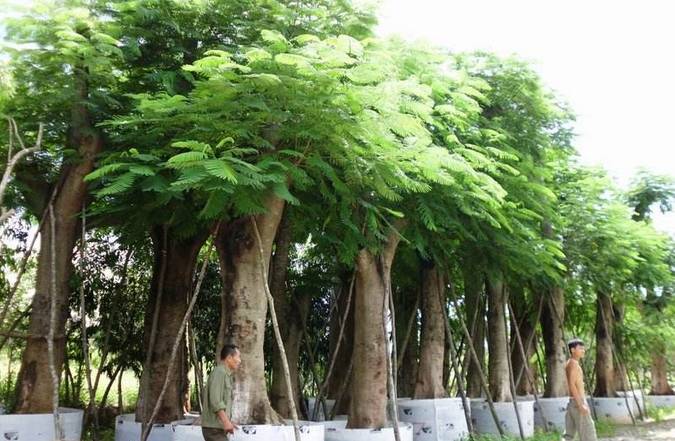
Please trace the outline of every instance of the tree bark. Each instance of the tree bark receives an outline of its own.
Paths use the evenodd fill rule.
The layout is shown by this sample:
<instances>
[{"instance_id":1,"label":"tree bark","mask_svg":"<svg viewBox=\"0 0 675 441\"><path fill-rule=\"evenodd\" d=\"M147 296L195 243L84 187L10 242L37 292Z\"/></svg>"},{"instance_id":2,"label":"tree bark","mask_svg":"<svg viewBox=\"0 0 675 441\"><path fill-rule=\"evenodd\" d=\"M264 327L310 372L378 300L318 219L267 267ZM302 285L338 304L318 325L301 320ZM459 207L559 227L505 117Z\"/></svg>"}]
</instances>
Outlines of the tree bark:
<instances>
[{"instance_id":1,"label":"tree bark","mask_svg":"<svg viewBox=\"0 0 675 441\"><path fill-rule=\"evenodd\" d=\"M596 321L595 325L596 339L596 361L595 365L596 379L596 384L594 396L599 397L615 397L614 380L613 339L612 299L608 294L598 291L596 305Z\"/></svg>"},{"instance_id":2,"label":"tree bark","mask_svg":"<svg viewBox=\"0 0 675 441\"><path fill-rule=\"evenodd\" d=\"M422 328L420 352L420 359L414 396L415 399L441 398L447 397L444 380L445 343L446 343L444 322L440 291L445 287L445 281L443 276L436 265L432 262L425 261L422 265Z\"/></svg>"},{"instance_id":3,"label":"tree bark","mask_svg":"<svg viewBox=\"0 0 675 441\"><path fill-rule=\"evenodd\" d=\"M518 328L527 360L523 360L517 339L517 334L514 321L510 320L510 335L511 361L516 382L516 390L518 395L530 395L534 394L533 386L524 369L529 369L531 373L535 371L529 362L534 354L535 348L535 342L532 337L535 331L536 324L532 315L532 311L527 302L522 288L512 290L510 297L515 320L518 324ZM519 380L518 376L520 372L523 372Z\"/></svg>"},{"instance_id":4,"label":"tree bark","mask_svg":"<svg viewBox=\"0 0 675 441\"><path fill-rule=\"evenodd\" d=\"M484 285L484 281L480 271L477 271L476 268L465 264L462 269L464 282L466 321L474 340L476 353L481 363L481 367L485 372L485 302L482 301L481 296ZM464 373L466 371L466 378L467 396L473 398L481 397L481 380L479 372L469 355L465 359Z\"/></svg>"},{"instance_id":5,"label":"tree bark","mask_svg":"<svg viewBox=\"0 0 675 441\"><path fill-rule=\"evenodd\" d=\"M400 238L397 231L390 231L381 254L376 255L365 249L361 250L356 258L355 309L354 352L354 374L352 380L352 402L348 422L348 428L381 428L386 426L387 418L387 363L388 349L383 330L385 326L384 314L386 294L390 281L390 270Z\"/></svg>"},{"instance_id":6,"label":"tree bark","mask_svg":"<svg viewBox=\"0 0 675 441\"><path fill-rule=\"evenodd\" d=\"M187 382L187 376L184 367L187 355L183 345L179 350L176 362L169 370L170 360L173 344L188 306L189 297L193 286L193 276L199 252L207 237L206 232L185 240L176 237L172 231L167 232L166 249L164 249L163 227L153 227L152 234L154 253L153 276L150 295L146 309L144 323L144 351L149 352L148 364L144 366L140 382L138 404L136 412L136 421L142 422L150 416L163 386L165 376L169 375L171 379L155 422L160 423L167 423L183 417L183 395ZM151 333L158 299L160 299L154 345L150 348ZM160 281L163 272L164 280ZM161 271L164 263L165 269Z\"/></svg>"},{"instance_id":7,"label":"tree bark","mask_svg":"<svg viewBox=\"0 0 675 441\"><path fill-rule=\"evenodd\" d=\"M353 356L354 336L354 309L355 301L352 299L343 332L343 340L339 347L336 362L326 396L330 399L340 399L335 410L336 414L341 415L348 414L351 406L351 387L344 388L343 385L351 382L352 377L349 373L349 366ZM340 328L340 322L345 315L345 310L347 306L352 275L351 272L342 276L341 289L341 293L338 297L337 303L337 307L330 321L330 334L329 339L330 355L329 360L331 360L335 351Z\"/></svg>"},{"instance_id":8,"label":"tree bark","mask_svg":"<svg viewBox=\"0 0 675 441\"><path fill-rule=\"evenodd\" d=\"M417 381L419 342L419 332L420 328L417 313L417 296L421 297L421 286L418 282L418 286L414 292L402 291L398 293L397 309L396 313L397 321L397 342L399 346L397 349L397 353L400 360L400 367L398 370L398 395L401 397L413 397ZM402 347L405 341L405 348Z\"/></svg>"},{"instance_id":9,"label":"tree bark","mask_svg":"<svg viewBox=\"0 0 675 441\"><path fill-rule=\"evenodd\" d=\"M668 382L668 360L666 354L666 349L665 344L659 343L654 349L652 353L651 372L651 388L650 395L675 395L675 392Z\"/></svg>"},{"instance_id":10,"label":"tree bark","mask_svg":"<svg viewBox=\"0 0 675 441\"><path fill-rule=\"evenodd\" d=\"M541 325L545 350L546 366L546 380L544 394L545 398L562 397L569 395L566 378L565 367L568 352L563 333L565 308L564 291L559 287L553 287L551 290L543 294L546 298L543 299L541 319Z\"/></svg>"},{"instance_id":11,"label":"tree bark","mask_svg":"<svg viewBox=\"0 0 675 441\"><path fill-rule=\"evenodd\" d=\"M490 393L495 402L509 402L513 400L510 388L508 341L506 333L505 308L507 296L502 274L496 270L488 273L486 284L488 292L488 337L489 371L488 375L489 379Z\"/></svg>"},{"instance_id":12,"label":"tree bark","mask_svg":"<svg viewBox=\"0 0 675 441\"><path fill-rule=\"evenodd\" d=\"M234 374L234 394L237 398L234 403L232 411L232 420L239 424L268 424L281 422L279 415L272 409L266 389L263 348L268 306L265 292L264 281L260 276L260 256L250 218L240 218L221 226L216 241L223 282L221 327L219 331L218 352L224 343L234 343L240 348L242 362L241 366ZM266 202L266 213L255 216L261 237L264 259L264 267L269 270L270 258L274 241L284 208L284 201L277 197L269 197Z\"/></svg>"},{"instance_id":13,"label":"tree bark","mask_svg":"<svg viewBox=\"0 0 675 441\"><path fill-rule=\"evenodd\" d=\"M65 326L68 315L69 280L73 270L72 255L78 233L79 221L77 215L83 206L87 193L84 177L93 170L95 158L102 148L101 138L94 128L86 102L88 98L88 85L84 78L78 77L76 84L77 96L71 112L71 122L68 143L69 147L77 150L80 158L77 162L66 162L60 173L59 184L60 188L54 200L55 227L53 232L49 222L45 222L41 231L40 250L38 258L36 289L33 299L29 329L30 338L26 342L17 383L17 399L16 412L21 413L40 413L51 412L53 389L47 356L47 342L46 338L50 320L50 293L52 260L50 249L52 238L56 238L55 245L55 259L56 305L57 311L54 346L54 364L59 378L63 364L65 349Z\"/></svg>"}]
</instances>

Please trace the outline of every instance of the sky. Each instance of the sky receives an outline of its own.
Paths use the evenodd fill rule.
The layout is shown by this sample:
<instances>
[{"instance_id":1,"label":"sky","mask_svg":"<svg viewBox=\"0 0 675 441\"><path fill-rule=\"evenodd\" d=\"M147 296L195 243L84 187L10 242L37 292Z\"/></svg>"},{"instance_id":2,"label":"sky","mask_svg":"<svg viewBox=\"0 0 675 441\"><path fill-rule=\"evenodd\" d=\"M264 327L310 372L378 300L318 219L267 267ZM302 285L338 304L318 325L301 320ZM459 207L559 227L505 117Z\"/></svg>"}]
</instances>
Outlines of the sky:
<instances>
[{"instance_id":1,"label":"sky","mask_svg":"<svg viewBox=\"0 0 675 441\"><path fill-rule=\"evenodd\" d=\"M675 16L675 2L664 0L619 1L595 0L383 0L380 9L378 35L397 35L413 40L424 40L456 51L489 50L501 55L516 55L531 62L547 86L569 103L576 115L576 144L582 164L603 166L623 186L627 185L635 171L642 167L657 173L675 175L675 137L668 132L675 127L675 28L671 19ZM656 215L654 225L675 235L675 212L666 216Z\"/></svg>"}]
</instances>

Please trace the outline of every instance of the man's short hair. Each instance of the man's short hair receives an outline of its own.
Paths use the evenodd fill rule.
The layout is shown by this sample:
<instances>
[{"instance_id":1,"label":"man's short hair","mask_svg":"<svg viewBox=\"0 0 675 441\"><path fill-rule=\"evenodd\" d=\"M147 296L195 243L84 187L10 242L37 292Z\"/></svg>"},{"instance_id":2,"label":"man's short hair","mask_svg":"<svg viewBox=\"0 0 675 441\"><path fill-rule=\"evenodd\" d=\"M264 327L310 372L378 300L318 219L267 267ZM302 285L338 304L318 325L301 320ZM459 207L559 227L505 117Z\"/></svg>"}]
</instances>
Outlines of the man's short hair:
<instances>
[{"instance_id":1,"label":"man's short hair","mask_svg":"<svg viewBox=\"0 0 675 441\"><path fill-rule=\"evenodd\" d=\"M567 342L568 349L570 352L575 348L579 346L585 346L584 342L581 339L575 338Z\"/></svg>"},{"instance_id":2,"label":"man's short hair","mask_svg":"<svg viewBox=\"0 0 675 441\"><path fill-rule=\"evenodd\" d=\"M239 350L238 346L237 346L233 344L225 344L221 350L220 355L220 359L223 360L227 358L227 357L231 355L235 355Z\"/></svg>"}]
</instances>

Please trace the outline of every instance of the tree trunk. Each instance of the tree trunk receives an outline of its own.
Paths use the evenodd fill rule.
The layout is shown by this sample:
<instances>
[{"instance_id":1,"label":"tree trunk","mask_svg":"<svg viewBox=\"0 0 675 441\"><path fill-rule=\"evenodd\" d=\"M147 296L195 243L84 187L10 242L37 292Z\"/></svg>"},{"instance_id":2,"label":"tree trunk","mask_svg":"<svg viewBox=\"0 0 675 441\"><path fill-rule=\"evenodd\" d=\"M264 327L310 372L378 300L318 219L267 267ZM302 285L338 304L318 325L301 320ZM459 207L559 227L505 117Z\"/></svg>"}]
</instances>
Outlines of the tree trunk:
<instances>
[{"instance_id":1,"label":"tree trunk","mask_svg":"<svg viewBox=\"0 0 675 441\"><path fill-rule=\"evenodd\" d=\"M481 294L483 293L484 281L480 271L477 271L475 267L470 266L465 263L462 269L464 282L466 316L465 320L468 326L474 341L476 354L481 362L481 367L485 372L485 330L486 326L485 319L485 303L481 298ZM466 371L466 378L467 396L474 398L480 397L482 392L480 375L469 355L465 359L464 373Z\"/></svg>"},{"instance_id":2,"label":"tree trunk","mask_svg":"<svg viewBox=\"0 0 675 441\"><path fill-rule=\"evenodd\" d=\"M411 398L414 394L417 381L419 342L419 322L417 316L417 296L421 296L421 284L412 292L401 290L398 294L398 307L396 312L397 322L397 355L401 359L400 368L398 371L398 396ZM405 350L402 350L403 341L407 338L407 342L405 346ZM406 338L409 323L411 325L409 334ZM414 313L412 323L410 320Z\"/></svg>"},{"instance_id":3,"label":"tree trunk","mask_svg":"<svg viewBox=\"0 0 675 441\"><path fill-rule=\"evenodd\" d=\"M268 306L265 292L264 281L260 276L260 256L250 218L239 218L221 227L216 242L221 268L221 275L223 279L223 302L219 343L234 343L240 348L242 362L241 366L234 374L234 395L238 398L233 402L232 417L234 422L240 424L261 424L280 423L281 419L272 408L267 394L264 367L264 340ZM276 197L269 197L266 202L267 212L256 216L256 221L260 234L264 256L264 267L268 270L273 244L284 209L284 201Z\"/></svg>"},{"instance_id":4,"label":"tree trunk","mask_svg":"<svg viewBox=\"0 0 675 441\"><path fill-rule=\"evenodd\" d=\"M422 311L422 328L420 354L420 359L414 396L415 399L443 398L447 396L444 380L445 330L440 290L444 289L445 281L437 266L432 262L424 261L422 265L422 295L421 299Z\"/></svg>"},{"instance_id":5,"label":"tree trunk","mask_svg":"<svg viewBox=\"0 0 675 441\"><path fill-rule=\"evenodd\" d=\"M546 367L546 380L544 394L545 398L563 397L569 394L566 380L565 367L568 352L563 333L565 308L564 291L559 287L554 287L544 295L541 318L541 325L545 349Z\"/></svg>"},{"instance_id":6,"label":"tree trunk","mask_svg":"<svg viewBox=\"0 0 675 441\"><path fill-rule=\"evenodd\" d=\"M387 365L388 347L384 332L384 314L386 291L390 283L390 274L391 266L400 238L397 231L391 231L380 255L376 255L365 249L360 251L356 259L355 310L354 350L353 354L354 360L352 386L352 401L348 423L348 428L381 428L386 426L387 418Z\"/></svg>"},{"instance_id":7,"label":"tree trunk","mask_svg":"<svg viewBox=\"0 0 675 441\"><path fill-rule=\"evenodd\" d=\"M510 341L512 365L516 383L516 390L518 395L530 395L534 394L534 389L526 370L527 369L531 372L535 371L530 362L535 350L535 342L532 337L535 332L536 324L532 315L532 311L527 302L522 288L514 288L510 296L512 309L514 313L515 320L518 324L518 331L516 331L514 321L510 320ZM518 341L518 333L520 334L527 359L523 360ZM521 372L523 374L518 377Z\"/></svg>"},{"instance_id":8,"label":"tree trunk","mask_svg":"<svg viewBox=\"0 0 675 441\"><path fill-rule=\"evenodd\" d=\"M349 375L349 367L353 354L354 332L354 308L355 302L353 298L347 316L343 334L343 340L340 345L336 361L326 395L330 399L337 399L342 391L343 394L335 410L337 415L341 415L348 414L351 406L351 387L343 388L343 385L351 381L352 376ZM337 301L337 307L331 318L330 325L329 345L330 351L329 360L331 360L335 351L340 328L340 322L345 315L345 310L348 300L352 274L350 273L342 276L341 291Z\"/></svg>"},{"instance_id":9,"label":"tree trunk","mask_svg":"<svg viewBox=\"0 0 675 441\"><path fill-rule=\"evenodd\" d=\"M489 373L488 371L490 393L494 402L509 402L513 399L510 388L509 363L507 358L509 354L508 340L506 335L505 308L507 296L501 273L495 271L488 274L486 282L488 293L488 335Z\"/></svg>"},{"instance_id":10,"label":"tree trunk","mask_svg":"<svg viewBox=\"0 0 675 441\"><path fill-rule=\"evenodd\" d=\"M188 306L188 301L193 285L193 276L200 250L208 235L204 233L188 239L178 239L172 231L167 232L165 250L163 227L155 227L152 232L154 255L153 277L150 296L145 314L144 331L144 351L150 351L149 364L144 366L140 382L138 404L136 412L136 421L141 422L149 418L163 386L165 376L170 375L169 386L156 418L155 423L167 423L183 417L183 395L187 382L187 377L184 367L187 355L184 344L180 346L176 361L173 366L169 366L173 344ZM154 346L150 348L154 316L159 297L159 305ZM164 280L160 281L163 272Z\"/></svg>"},{"instance_id":11,"label":"tree trunk","mask_svg":"<svg viewBox=\"0 0 675 441\"><path fill-rule=\"evenodd\" d=\"M668 382L668 360L666 354L666 348L664 343L660 342L654 349L652 353L651 374L651 388L650 395L675 395L675 392Z\"/></svg>"},{"instance_id":12,"label":"tree trunk","mask_svg":"<svg viewBox=\"0 0 675 441\"><path fill-rule=\"evenodd\" d=\"M595 330L596 334L596 361L595 365L596 377L596 384L594 396L599 397L615 397L614 381L613 336L612 299L607 293L598 292L596 304L597 305Z\"/></svg>"},{"instance_id":13,"label":"tree trunk","mask_svg":"<svg viewBox=\"0 0 675 441\"><path fill-rule=\"evenodd\" d=\"M36 288L32 303L29 331L30 338L27 339L17 383L17 397L16 412L21 413L44 413L52 411L53 389L47 354L47 338L50 320L50 307L52 272L51 243L55 239L55 276L57 313L54 346L54 359L57 376L60 377L65 351L65 326L68 315L69 280L73 269L72 254L78 235L78 214L82 209L87 193L87 189L83 178L93 170L95 158L102 148L100 136L93 126L86 102L88 98L88 86L85 79L79 77L76 84L78 96L71 112L71 124L68 145L79 152L78 160L71 162L67 161L62 168L58 184L60 188L53 202L55 231L51 231L50 222L45 222L41 231L40 248L38 259Z\"/></svg>"}]
</instances>

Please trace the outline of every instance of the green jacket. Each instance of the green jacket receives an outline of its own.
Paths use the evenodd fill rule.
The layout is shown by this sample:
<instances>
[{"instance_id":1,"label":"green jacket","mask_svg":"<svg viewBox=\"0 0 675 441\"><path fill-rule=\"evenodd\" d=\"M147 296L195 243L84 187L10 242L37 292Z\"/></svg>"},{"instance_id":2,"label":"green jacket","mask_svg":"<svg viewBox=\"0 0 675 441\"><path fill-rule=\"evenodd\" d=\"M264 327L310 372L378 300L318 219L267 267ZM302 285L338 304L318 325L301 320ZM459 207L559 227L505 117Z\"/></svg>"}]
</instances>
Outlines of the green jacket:
<instances>
[{"instance_id":1,"label":"green jacket","mask_svg":"<svg viewBox=\"0 0 675 441\"><path fill-rule=\"evenodd\" d=\"M228 417L231 418L233 384L232 373L228 368L220 362L211 372L208 378L203 397L202 427L213 428L224 428L217 415L217 411L224 410Z\"/></svg>"}]
</instances>

